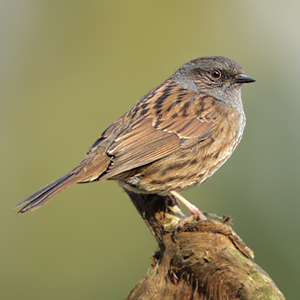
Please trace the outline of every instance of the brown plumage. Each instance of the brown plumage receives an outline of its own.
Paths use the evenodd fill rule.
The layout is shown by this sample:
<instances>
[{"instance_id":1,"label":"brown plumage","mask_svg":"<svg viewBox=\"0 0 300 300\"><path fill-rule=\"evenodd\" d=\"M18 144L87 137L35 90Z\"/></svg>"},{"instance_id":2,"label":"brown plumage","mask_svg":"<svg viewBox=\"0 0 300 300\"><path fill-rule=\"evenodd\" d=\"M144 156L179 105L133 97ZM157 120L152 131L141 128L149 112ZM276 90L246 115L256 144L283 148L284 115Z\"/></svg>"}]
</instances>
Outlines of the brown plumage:
<instances>
[{"instance_id":1,"label":"brown plumage","mask_svg":"<svg viewBox=\"0 0 300 300\"><path fill-rule=\"evenodd\" d=\"M76 183L98 181L105 179L117 181L124 188L139 193L151 193L155 194L179 196L178 192L206 181L230 156L242 137L245 121L241 98L241 87L243 83L256 81L244 75L241 66L230 59L222 57L205 57L196 59L184 65L163 83L151 91L137 102L134 107L106 129L97 141L93 144L84 160L70 172L41 189L24 200L18 206L26 204L19 213L37 209L62 190Z\"/></svg>"}]
</instances>

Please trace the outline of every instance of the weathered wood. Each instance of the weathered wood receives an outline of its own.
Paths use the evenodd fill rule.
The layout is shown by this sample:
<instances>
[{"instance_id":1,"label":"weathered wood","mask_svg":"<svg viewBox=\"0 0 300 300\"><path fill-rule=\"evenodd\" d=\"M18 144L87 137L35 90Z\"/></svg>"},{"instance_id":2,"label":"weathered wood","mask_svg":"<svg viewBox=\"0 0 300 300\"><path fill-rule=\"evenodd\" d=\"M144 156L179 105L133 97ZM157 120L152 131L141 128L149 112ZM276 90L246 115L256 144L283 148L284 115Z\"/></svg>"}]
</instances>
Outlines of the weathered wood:
<instances>
[{"instance_id":1,"label":"weathered wood","mask_svg":"<svg viewBox=\"0 0 300 300\"><path fill-rule=\"evenodd\" d=\"M160 299L172 300L179 299L185 300L232 299L249 299L254 300L258 299L279 300L285 299L273 281L253 260L253 253L236 234L230 226L229 218L224 218L222 222L214 220L199 221L186 224L183 229L178 229L175 237L174 230L179 220L185 217L178 207L172 200L165 196L137 194L126 191L158 243L160 249L152 257L153 262L151 272L142 279L131 292L126 300L149 299L153 300Z\"/></svg>"}]
</instances>

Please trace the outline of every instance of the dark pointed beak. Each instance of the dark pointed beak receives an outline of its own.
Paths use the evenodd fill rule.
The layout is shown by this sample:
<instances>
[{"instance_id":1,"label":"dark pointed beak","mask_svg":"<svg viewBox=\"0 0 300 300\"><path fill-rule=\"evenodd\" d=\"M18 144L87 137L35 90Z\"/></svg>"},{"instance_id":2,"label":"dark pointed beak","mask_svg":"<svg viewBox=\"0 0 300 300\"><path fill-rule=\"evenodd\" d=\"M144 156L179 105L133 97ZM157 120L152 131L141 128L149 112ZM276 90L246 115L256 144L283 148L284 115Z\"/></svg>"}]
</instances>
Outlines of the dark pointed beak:
<instances>
[{"instance_id":1,"label":"dark pointed beak","mask_svg":"<svg viewBox=\"0 0 300 300\"><path fill-rule=\"evenodd\" d=\"M234 80L235 83L248 83L255 82L256 80L243 74L240 74L236 76Z\"/></svg>"}]
</instances>

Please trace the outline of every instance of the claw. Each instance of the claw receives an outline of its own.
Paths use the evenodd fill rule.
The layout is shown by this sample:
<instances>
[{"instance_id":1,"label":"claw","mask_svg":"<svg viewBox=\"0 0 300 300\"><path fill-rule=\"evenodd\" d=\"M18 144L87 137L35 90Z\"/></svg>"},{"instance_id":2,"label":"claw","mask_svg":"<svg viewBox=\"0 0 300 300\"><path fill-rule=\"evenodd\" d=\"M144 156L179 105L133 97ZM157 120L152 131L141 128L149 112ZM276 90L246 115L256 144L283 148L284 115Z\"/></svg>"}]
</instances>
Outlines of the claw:
<instances>
[{"instance_id":1,"label":"claw","mask_svg":"<svg viewBox=\"0 0 300 300\"><path fill-rule=\"evenodd\" d=\"M201 220L205 220L207 219L201 211L195 206L188 201L182 196L177 192L175 190L171 190L170 193L171 195L184 204L191 213L191 216L184 219L182 220L184 220L193 216L191 220L190 221L194 219Z\"/></svg>"},{"instance_id":2,"label":"claw","mask_svg":"<svg viewBox=\"0 0 300 300\"><path fill-rule=\"evenodd\" d=\"M176 242L177 238L177 232L179 228L183 228L184 225L190 222L195 219L198 220L207 220L207 219L201 211L195 206L188 201L182 196L177 192L173 190L171 190L170 193L172 198L174 198L178 200L184 204L191 213L191 215L183 219L181 219L175 227L174 232L174 239ZM177 203L178 203L178 201L174 201Z\"/></svg>"}]
</instances>

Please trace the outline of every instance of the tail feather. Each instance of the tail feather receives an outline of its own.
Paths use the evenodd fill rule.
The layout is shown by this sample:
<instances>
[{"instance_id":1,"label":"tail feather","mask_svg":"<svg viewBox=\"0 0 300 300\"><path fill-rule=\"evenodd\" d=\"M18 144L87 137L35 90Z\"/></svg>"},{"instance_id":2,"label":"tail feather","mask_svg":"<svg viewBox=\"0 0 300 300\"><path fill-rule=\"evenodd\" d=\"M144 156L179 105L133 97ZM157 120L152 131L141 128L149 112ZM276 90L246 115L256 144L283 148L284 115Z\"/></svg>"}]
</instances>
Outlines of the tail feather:
<instances>
[{"instance_id":1,"label":"tail feather","mask_svg":"<svg viewBox=\"0 0 300 300\"><path fill-rule=\"evenodd\" d=\"M109 156L105 153L105 148L99 147L90 152L88 156L78 165L70 172L56 180L47 185L31 195L16 206L19 207L25 205L18 213L23 213L27 211L31 211L37 209L48 201L57 194L67 188L77 183L82 182L89 182L102 179L98 178L106 171L109 165L111 160Z\"/></svg>"},{"instance_id":2,"label":"tail feather","mask_svg":"<svg viewBox=\"0 0 300 300\"><path fill-rule=\"evenodd\" d=\"M49 200L58 193L62 191L72 185L78 182L78 179L76 178L76 174L75 174L71 172L67 174L52 182L34 193L18 204L15 208L25 205L18 213L19 214L23 213L27 211L32 211L38 208Z\"/></svg>"}]
</instances>

